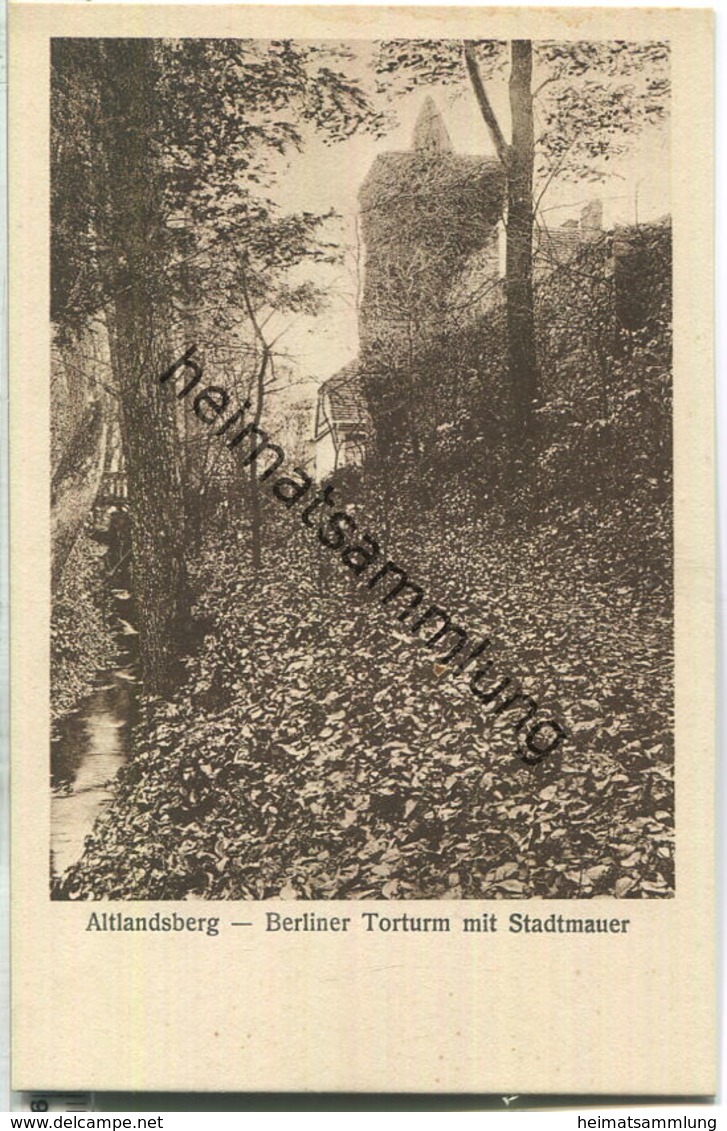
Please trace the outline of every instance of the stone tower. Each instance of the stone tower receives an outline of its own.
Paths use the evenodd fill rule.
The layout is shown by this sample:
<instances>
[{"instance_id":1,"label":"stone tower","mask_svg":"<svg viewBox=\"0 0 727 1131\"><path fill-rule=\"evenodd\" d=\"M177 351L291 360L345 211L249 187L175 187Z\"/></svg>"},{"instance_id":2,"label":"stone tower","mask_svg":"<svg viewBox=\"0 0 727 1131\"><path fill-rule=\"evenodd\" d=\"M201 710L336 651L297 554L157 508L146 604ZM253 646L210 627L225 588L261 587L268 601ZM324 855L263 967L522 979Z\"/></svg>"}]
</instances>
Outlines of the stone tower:
<instances>
[{"instance_id":1,"label":"stone tower","mask_svg":"<svg viewBox=\"0 0 727 1131\"><path fill-rule=\"evenodd\" d=\"M412 140L412 148L415 152L436 154L453 152L453 148L444 122L432 98L427 96L418 117Z\"/></svg>"},{"instance_id":2,"label":"stone tower","mask_svg":"<svg viewBox=\"0 0 727 1131\"><path fill-rule=\"evenodd\" d=\"M503 207L504 179L498 159L455 154L445 124L432 99L426 98L415 127L410 151L384 153L377 157L359 192L362 232L366 251L365 280L358 322L363 361L372 350L383 350L390 361L404 364L444 326L462 318L463 303L453 300L468 274L482 287L490 276L494 281L498 276L497 225Z\"/></svg>"},{"instance_id":3,"label":"stone tower","mask_svg":"<svg viewBox=\"0 0 727 1131\"><path fill-rule=\"evenodd\" d=\"M316 422L316 467L319 478L350 463L360 463L371 435L372 423L365 392L366 380L388 366L407 366L444 330L468 327L487 303L481 295L496 296L499 273L497 226L504 203L504 177L498 159L455 154L446 126L431 97L422 104L409 151L385 153L376 158L359 192L361 226L366 252L364 288L359 311L360 356L320 386Z\"/></svg>"}]
</instances>

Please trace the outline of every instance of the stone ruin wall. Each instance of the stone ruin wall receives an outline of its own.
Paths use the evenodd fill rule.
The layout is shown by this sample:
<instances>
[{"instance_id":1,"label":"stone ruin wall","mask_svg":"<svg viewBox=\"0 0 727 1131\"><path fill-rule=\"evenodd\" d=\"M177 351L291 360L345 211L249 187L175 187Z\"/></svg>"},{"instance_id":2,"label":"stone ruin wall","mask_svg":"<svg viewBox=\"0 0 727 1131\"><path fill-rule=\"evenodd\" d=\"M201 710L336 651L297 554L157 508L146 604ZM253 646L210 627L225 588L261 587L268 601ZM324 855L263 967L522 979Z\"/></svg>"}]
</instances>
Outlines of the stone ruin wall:
<instances>
[{"instance_id":1,"label":"stone ruin wall","mask_svg":"<svg viewBox=\"0 0 727 1131\"><path fill-rule=\"evenodd\" d=\"M440 330L470 323L481 308L481 299L493 291L499 275L497 224L501 216L504 188L502 172L497 160L457 155L450 152L416 150L408 153L382 155L376 160L360 192L362 232L366 250L365 280L359 316L359 328L362 356L383 351L389 361L403 365L416 349L427 345Z\"/></svg>"}]
</instances>

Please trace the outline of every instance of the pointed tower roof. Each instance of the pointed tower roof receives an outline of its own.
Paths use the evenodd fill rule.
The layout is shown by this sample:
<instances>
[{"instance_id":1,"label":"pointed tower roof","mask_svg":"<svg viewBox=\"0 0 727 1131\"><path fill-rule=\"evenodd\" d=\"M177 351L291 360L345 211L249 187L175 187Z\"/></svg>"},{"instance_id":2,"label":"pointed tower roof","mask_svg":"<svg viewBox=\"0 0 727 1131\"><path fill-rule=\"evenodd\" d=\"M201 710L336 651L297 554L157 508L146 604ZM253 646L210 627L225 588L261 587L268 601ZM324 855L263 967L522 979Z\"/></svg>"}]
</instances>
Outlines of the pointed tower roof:
<instances>
[{"instance_id":1,"label":"pointed tower roof","mask_svg":"<svg viewBox=\"0 0 727 1131\"><path fill-rule=\"evenodd\" d=\"M415 127L412 140L412 148L417 151L443 153L451 153L453 149L450 138L443 120L432 98L427 96L420 111Z\"/></svg>"}]
</instances>

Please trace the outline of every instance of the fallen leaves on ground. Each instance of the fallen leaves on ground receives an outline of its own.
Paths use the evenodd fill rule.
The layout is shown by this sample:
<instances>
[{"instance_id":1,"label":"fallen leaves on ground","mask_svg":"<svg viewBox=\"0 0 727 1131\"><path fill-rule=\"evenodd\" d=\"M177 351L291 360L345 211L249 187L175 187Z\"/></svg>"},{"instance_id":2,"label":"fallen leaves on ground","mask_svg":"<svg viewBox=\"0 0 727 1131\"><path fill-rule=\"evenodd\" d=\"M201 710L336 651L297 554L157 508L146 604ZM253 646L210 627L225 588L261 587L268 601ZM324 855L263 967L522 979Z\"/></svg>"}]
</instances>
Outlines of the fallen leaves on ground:
<instances>
[{"instance_id":1,"label":"fallen leaves on ground","mask_svg":"<svg viewBox=\"0 0 727 1131\"><path fill-rule=\"evenodd\" d=\"M148 701L134 756L119 774L114 801L98 820L80 862L67 872L55 894L61 898L220 899L493 899L598 897L646 898L673 895L673 812L671 734L671 637L667 594L593 581L594 566L567 553L538 569L538 556L549 552L540 536L493 539L473 526L468 546L436 543L436 530L420 536L419 577L450 592L480 624L458 617L475 635L481 628L496 636L505 657L497 670L519 676L550 716L564 717L571 736L559 752L533 768L523 763L510 719L496 719L468 690L466 678L435 670L435 652L415 640L390 608L371 600L339 561L320 565L304 532L280 541L255 587L233 535L208 545L196 566L197 612L208 628L171 702Z\"/></svg>"}]
</instances>

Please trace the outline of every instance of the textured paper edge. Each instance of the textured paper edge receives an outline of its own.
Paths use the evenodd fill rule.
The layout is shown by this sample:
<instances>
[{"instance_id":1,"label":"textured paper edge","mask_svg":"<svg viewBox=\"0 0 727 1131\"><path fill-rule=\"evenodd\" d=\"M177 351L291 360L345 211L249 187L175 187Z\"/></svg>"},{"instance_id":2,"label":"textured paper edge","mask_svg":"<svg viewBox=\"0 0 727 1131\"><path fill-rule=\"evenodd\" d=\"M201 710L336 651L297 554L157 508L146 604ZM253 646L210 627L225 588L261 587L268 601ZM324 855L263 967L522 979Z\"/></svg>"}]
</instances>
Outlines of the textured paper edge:
<instances>
[{"instance_id":1,"label":"textured paper edge","mask_svg":"<svg viewBox=\"0 0 727 1131\"><path fill-rule=\"evenodd\" d=\"M714 853L714 552L712 304L712 15L706 10L612 9L306 8L29 4L10 6L10 185L11 553L13 1085L20 1089L294 1091L298 1090L710 1094L715 1088ZM91 936L82 931L90 905L51 904L48 897L48 624L49 590L48 469L48 38L71 35L378 37L395 35L671 39L674 89L672 146L675 285L675 335L677 886L674 900L577 902L477 903L478 910L616 914L632 919L633 933L623 938L570 939L384 936L284 937L221 935L218 939ZM350 914L354 903L306 904L305 909ZM229 921L235 904L203 904ZM415 903L417 913L443 913L443 903ZM151 905L124 903L124 911L148 911ZM382 906L355 902L356 911Z\"/></svg>"}]
</instances>

